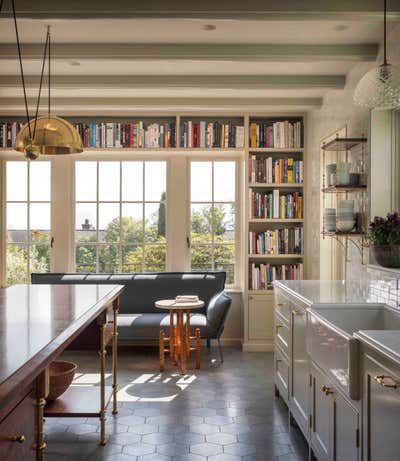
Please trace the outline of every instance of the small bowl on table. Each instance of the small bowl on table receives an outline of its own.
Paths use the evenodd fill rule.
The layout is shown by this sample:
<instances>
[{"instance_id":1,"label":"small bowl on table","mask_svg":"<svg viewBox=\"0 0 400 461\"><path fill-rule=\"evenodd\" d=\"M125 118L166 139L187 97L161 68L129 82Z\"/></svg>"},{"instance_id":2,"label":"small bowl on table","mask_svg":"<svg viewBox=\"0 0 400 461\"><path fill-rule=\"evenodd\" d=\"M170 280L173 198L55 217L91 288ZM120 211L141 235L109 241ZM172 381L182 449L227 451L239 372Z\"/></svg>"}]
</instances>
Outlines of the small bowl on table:
<instances>
[{"instance_id":1,"label":"small bowl on table","mask_svg":"<svg viewBox=\"0 0 400 461\"><path fill-rule=\"evenodd\" d=\"M49 401L53 401L60 397L67 390L71 384L73 380L75 373L77 369L77 365L71 362L63 361L54 361L50 363L49 370L49 377L50 383L49 388L49 394L46 400Z\"/></svg>"}]
</instances>

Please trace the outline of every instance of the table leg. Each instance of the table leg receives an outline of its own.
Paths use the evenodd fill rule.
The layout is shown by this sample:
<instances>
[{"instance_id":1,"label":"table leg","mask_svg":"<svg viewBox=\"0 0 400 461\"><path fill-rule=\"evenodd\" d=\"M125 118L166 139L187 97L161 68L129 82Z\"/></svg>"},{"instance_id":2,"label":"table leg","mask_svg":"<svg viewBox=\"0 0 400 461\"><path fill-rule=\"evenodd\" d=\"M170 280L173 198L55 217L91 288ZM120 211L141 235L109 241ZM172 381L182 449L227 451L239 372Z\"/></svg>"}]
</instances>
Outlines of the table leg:
<instances>
[{"instance_id":1,"label":"table leg","mask_svg":"<svg viewBox=\"0 0 400 461\"><path fill-rule=\"evenodd\" d=\"M117 316L119 308L119 297L113 301L113 329L112 352L112 363L113 385L112 384L113 392L113 410L112 412L115 416L118 412L117 402L118 384L117 379L118 367L117 358L118 337L117 324Z\"/></svg>"},{"instance_id":2,"label":"table leg","mask_svg":"<svg viewBox=\"0 0 400 461\"><path fill-rule=\"evenodd\" d=\"M160 330L159 337L159 347L160 367L160 372L164 372L165 366L165 362L164 355L165 357L164 335L164 331Z\"/></svg>"},{"instance_id":3,"label":"table leg","mask_svg":"<svg viewBox=\"0 0 400 461\"><path fill-rule=\"evenodd\" d=\"M200 353L201 347L200 334L200 330L198 327L195 332L196 342L196 369L200 369Z\"/></svg>"},{"instance_id":4,"label":"table leg","mask_svg":"<svg viewBox=\"0 0 400 461\"><path fill-rule=\"evenodd\" d=\"M186 344L186 351L188 358L190 355L190 310L186 310L186 336L185 340Z\"/></svg>"},{"instance_id":5,"label":"table leg","mask_svg":"<svg viewBox=\"0 0 400 461\"><path fill-rule=\"evenodd\" d=\"M100 360L100 445L106 445L105 424L106 419L105 386L105 366L106 348L105 341L106 319L103 315L99 318L100 328L100 348L99 352Z\"/></svg>"},{"instance_id":6,"label":"table leg","mask_svg":"<svg viewBox=\"0 0 400 461\"><path fill-rule=\"evenodd\" d=\"M180 332L181 326L181 320L180 313L177 309L175 312L177 320L175 330L175 362L177 365L181 354L181 336Z\"/></svg>"},{"instance_id":7,"label":"table leg","mask_svg":"<svg viewBox=\"0 0 400 461\"><path fill-rule=\"evenodd\" d=\"M170 312L170 330L169 334L170 338L169 342L170 344L170 358L173 362L174 358L174 352L175 342L174 333L175 335L174 326L174 315L172 309Z\"/></svg>"},{"instance_id":8,"label":"table leg","mask_svg":"<svg viewBox=\"0 0 400 461\"><path fill-rule=\"evenodd\" d=\"M36 451L36 461L43 461L44 457L44 453L43 452L46 446L44 439L44 408L46 404L46 398L49 392L49 373L47 368L36 378L34 393L35 391L35 404L36 408L35 417L35 443L33 447Z\"/></svg>"},{"instance_id":9,"label":"table leg","mask_svg":"<svg viewBox=\"0 0 400 461\"><path fill-rule=\"evenodd\" d=\"M183 375L186 375L186 349L185 338L183 320L183 311L179 311L180 321L180 329L179 333L180 337L181 355L181 371Z\"/></svg>"}]
</instances>

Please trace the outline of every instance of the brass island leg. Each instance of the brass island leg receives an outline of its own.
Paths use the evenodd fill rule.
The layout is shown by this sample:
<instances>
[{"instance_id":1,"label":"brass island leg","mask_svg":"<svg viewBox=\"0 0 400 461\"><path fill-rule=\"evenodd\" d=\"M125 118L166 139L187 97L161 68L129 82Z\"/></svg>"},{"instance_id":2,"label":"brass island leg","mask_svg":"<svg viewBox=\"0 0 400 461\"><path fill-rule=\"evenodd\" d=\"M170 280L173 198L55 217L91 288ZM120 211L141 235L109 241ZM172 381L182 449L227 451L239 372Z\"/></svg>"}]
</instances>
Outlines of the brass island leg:
<instances>
[{"instance_id":1,"label":"brass island leg","mask_svg":"<svg viewBox=\"0 0 400 461\"><path fill-rule=\"evenodd\" d=\"M46 404L46 398L49 392L49 373L47 368L37 377L35 384L34 394L36 410L35 415L35 443L32 449L36 450L36 461L43 461L44 457L44 453L43 452L46 446L44 439L44 408Z\"/></svg>"},{"instance_id":2,"label":"brass island leg","mask_svg":"<svg viewBox=\"0 0 400 461\"><path fill-rule=\"evenodd\" d=\"M117 377L118 371L117 353L118 341L117 318L119 307L119 297L113 301L113 328L112 351L112 368L113 382L112 386L113 390L113 407L112 414L115 415L118 413L117 401L118 385Z\"/></svg>"},{"instance_id":3,"label":"brass island leg","mask_svg":"<svg viewBox=\"0 0 400 461\"><path fill-rule=\"evenodd\" d=\"M106 350L105 337L106 323L106 319L103 315L98 318L100 325L100 348L99 352L100 360L100 445L105 445L106 443L105 427L106 415L105 388L105 372Z\"/></svg>"}]
</instances>

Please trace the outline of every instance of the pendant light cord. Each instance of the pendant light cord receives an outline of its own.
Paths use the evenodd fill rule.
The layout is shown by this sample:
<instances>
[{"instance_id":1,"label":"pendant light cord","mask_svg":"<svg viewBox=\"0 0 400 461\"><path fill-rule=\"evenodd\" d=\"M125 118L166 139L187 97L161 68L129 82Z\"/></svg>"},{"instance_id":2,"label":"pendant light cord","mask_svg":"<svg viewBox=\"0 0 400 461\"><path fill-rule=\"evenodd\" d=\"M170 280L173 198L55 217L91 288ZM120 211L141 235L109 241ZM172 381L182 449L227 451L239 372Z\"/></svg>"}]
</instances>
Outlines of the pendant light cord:
<instances>
[{"instance_id":1,"label":"pendant light cord","mask_svg":"<svg viewBox=\"0 0 400 461\"><path fill-rule=\"evenodd\" d=\"M15 8L15 1L11 0L13 15L16 37L18 53L20 69L22 83L24 98L26 115L28 126L30 140L33 141L30 123L29 111L26 91L22 60L20 42Z\"/></svg>"},{"instance_id":2,"label":"pendant light cord","mask_svg":"<svg viewBox=\"0 0 400 461\"><path fill-rule=\"evenodd\" d=\"M47 33L48 53L48 117L50 118L51 97L51 43L50 30L50 26L48 26Z\"/></svg>"},{"instance_id":3,"label":"pendant light cord","mask_svg":"<svg viewBox=\"0 0 400 461\"><path fill-rule=\"evenodd\" d=\"M384 0L384 66L387 66L388 62L387 61L387 0Z\"/></svg>"},{"instance_id":4,"label":"pendant light cord","mask_svg":"<svg viewBox=\"0 0 400 461\"><path fill-rule=\"evenodd\" d=\"M50 35L49 30L49 26L47 32L46 36L46 40L44 48L42 64L40 80L38 95L37 103L36 108L34 125L33 134L33 139L35 139L37 121L40 103L41 94L42 86L44 75L45 66L47 51L49 44Z\"/></svg>"}]
</instances>

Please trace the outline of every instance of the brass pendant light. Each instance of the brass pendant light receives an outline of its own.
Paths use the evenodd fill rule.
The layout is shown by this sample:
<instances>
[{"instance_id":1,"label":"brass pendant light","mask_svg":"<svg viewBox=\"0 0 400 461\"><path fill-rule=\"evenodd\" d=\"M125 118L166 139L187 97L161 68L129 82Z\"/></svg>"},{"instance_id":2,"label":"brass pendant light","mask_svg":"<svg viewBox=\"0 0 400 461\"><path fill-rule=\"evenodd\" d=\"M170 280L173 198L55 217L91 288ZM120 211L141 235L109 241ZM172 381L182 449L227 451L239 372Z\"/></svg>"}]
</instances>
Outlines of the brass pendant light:
<instances>
[{"instance_id":1,"label":"brass pendant light","mask_svg":"<svg viewBox=\"0 0 400 461\"><path fill-rule=\"evenodd\" d=\"M36 111L34 119L30 120L22 61L18 29L16 17L14 0L12 0L12 5L18 52L25 105L27 124L23 126L16 138L14 149L25 154L26 158L33 160L37 158L41 155L61 155L79 153L83 153L83 147L81 137L71 123L62 118L56 116L52 116L50 112L50 106L51 73L50 69L51 57L50 50L51 44L50 27L48 27L46 36L37 104ZM38 113L46 59L47 56L48 62L48 112L47 116L38 117Z\"/></svg>"}]
</instances>

